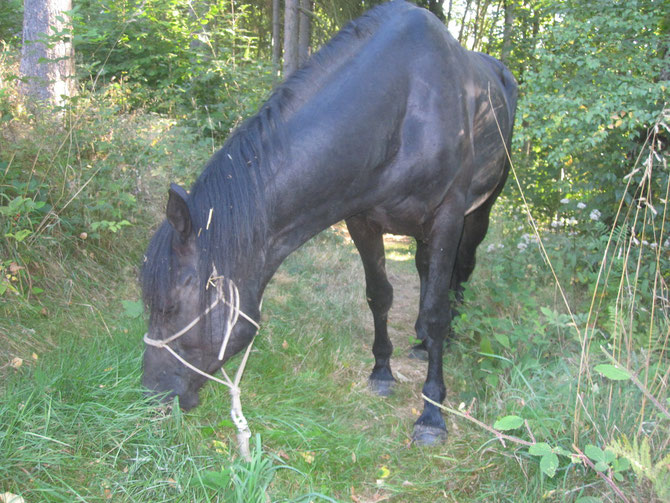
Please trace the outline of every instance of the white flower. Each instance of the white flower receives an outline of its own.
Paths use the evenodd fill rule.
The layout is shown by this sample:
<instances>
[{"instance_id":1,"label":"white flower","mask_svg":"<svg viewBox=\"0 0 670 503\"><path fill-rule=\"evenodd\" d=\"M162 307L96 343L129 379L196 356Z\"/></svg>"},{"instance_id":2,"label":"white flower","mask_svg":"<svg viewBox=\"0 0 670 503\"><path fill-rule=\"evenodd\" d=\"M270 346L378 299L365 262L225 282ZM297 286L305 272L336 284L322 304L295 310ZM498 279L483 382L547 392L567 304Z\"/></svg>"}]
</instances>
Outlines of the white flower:
<instances>
[{"instance_id":1,"label":"white flower","mask_svg":"<svg viewBox=\"0 0 670 503\"><path fill-rule=\"evenodd\" d=\"M497 247L498 249L502 249L504 248L504 244L498 244Z\"/></svg>"},{"instance_id":2,"label":"white flower","mask_svg":"<svg viewBox=\"0 0 670 503\"><path fill-rule=\"evenodd\" d=\"M564 198L560 200L560 203L563 204L568 204L570 203L570 199L568 198Z\"/></svg>"},{"instance_id":3,"label":"white flower","mask_svg":"<svg viewBox=\"0 0 670 503\"><path fill-rule=\"evenodd\" d=\"M521 251L523 251L527 248L527 244L525 242L521 242L517 244L517 248Z\"/></svg>"},{"instance_id":4,"label":"white flower","mask_svg":"<svg viewBox=\"0 0 670 503\"><path fill-rule=\"evenodd\" d=\"M649 245L649 242L647 240L643 240L642 243L642 245L647 246Z\"/></svg>"},{"instance_id":5,"label":"white flower","mask_svg":"<svg viewBox=\"0 0 670 503\"><path fill-rule=\"evenodd\" d=\"M578 210L579 209L583 209L586 208L586 204L585 204L581 202L580 201L577 205Z\"/></svg>"},{"instance_id":6,"label":"white flower","mask_svg":"<svg viewBox=\"0 0 670 503\"><path fill-rule=\"evenodd\" d=\"M592 210L589 216L590 219L594 221L598 221L599 220L601 216L601 212L599 210L595 209L593 210Z\"/></svg>"},{"instance_id":7,"label":"white flower","mask_svg":"<svg viewBox=\"0 0 670 503\"><path fill-rule=\"evenodd\" d=\"M523 230L524 226L522 225L518 226L517 229L518 231Z\"/></svg>"},{"instance_id":8,"label":"white flower","mask_svg":"<svg viewBox=\"0 0 670 503\"><path fill-rule=\"evenodd\" d=\"M634 236L631 236L631 240L633 244L637 246L638 245L640 244L639 240Z\"/></svg>"},{"instance_id":9,"label":"white flower","mask_svg":"<svg viewBox=\"0 0 670 503\"><path fill-rule=\"evenodd\" d=\"M566 225L575 225L579 222L573 216L566 221Z\"/></svg>"},{"instance_id":10,"label":"white flower","mask_svg":"<svg viewBox=\"0 0 670 503\"><path fill-rule=\"evenodd\" d=\"M489 252L489 253L493 251L497 248L496 244L489 244L487 248L487 252Z\"/></svg>"},{"instance_id":11,"label":"white flower","mask_svg":"<svg viewBox=\"0 0 670 503\"><path fill-rule=\"evenodd\" d=\"M670 248L670 238L669 238L664 241L663 246L666 248Z\"/></svg>"},{"instance_id":12,"label":"white flower","mask_svg":"<svg viewBox=\"0 0 670 503\"><path fill-rule=\"evenodd\" d=\"M531 242L536 243L538 242L538 238L535 234L531 234L525 233L521 236L522 241L527 244Z\"/></svg>"},{"instance_id":13,"label":"white flower","mask_svg":"<svg viewBox=\"0 0 670 503\"><path fill-rule=\"evenodd\" d=\"M656 242L652 242L650 245L650 246L652 249L656 249L657 248L657 244Z\"/></svg>"}]
</instances>

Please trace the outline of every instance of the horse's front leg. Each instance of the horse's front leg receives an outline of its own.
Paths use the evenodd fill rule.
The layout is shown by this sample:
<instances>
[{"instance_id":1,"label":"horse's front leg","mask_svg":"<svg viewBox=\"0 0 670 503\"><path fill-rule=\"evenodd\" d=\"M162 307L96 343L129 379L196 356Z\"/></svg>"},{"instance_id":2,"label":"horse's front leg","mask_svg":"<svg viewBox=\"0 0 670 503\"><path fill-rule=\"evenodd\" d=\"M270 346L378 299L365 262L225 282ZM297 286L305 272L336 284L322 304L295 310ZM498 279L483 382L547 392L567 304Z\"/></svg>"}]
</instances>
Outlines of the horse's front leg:
<instances>
[{"instance_id":1,"label":"horse's front leg","mask_svg":"<svg viewBox=\"0 0 670 503\"><path fill-rule=\"evenodd\" d=\"M446 439L446 425L439 408L431 402L442 403L446 395L446 391L443 378L443 345L445 336L448 332L451 319L449 292L457 249L463 225L463 213L461 205L457 202L441 209L435 218L428 247L429 263L425 292L416 325L417 337L424 342L428 353L428 365L427 376L423 389L423 395L431 401L424 400L424 410L414 426L413 439L417 444L431 445Z\"/></svg>"},{"instance_id":2,"label":"horse's front leg","mask_svg":"<svg viewBox=\"0 0 670 503\"><path fill-rule=\"evenodd\" d=\"M393 350L393 346L387 332L387 317L393 298L393 289L387 278L385 267L385 255L383 241L383 235L380 228L374 224L369 222L362 216L346 219L348 229L361 257L365 272L367 301L373 315L374 332L373 354L375 358L375 364L369 379L370 389L375 393L382 396L389 396L395 383L390 366L390 360Z\"/></svg>"}]
</instances>

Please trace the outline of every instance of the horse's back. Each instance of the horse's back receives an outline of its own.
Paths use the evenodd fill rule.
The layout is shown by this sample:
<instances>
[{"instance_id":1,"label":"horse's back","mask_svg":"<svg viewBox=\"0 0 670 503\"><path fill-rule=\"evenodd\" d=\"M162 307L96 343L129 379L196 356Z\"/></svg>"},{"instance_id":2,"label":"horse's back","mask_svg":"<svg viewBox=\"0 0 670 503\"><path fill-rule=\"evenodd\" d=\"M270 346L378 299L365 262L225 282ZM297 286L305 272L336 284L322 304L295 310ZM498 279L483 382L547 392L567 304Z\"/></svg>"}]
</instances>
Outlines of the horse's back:
<instances>
[{"instance_id":1,"label":"horse's back","mask_svg":"<svg viewBox=\"0 0 670 503\"><path fill-rule=\"evenodd\" d=\"M511 126L509 99L503 81L509 80L500 65L463 48L432 13L403 1L395 1L376 8L362 18L353 22L307 65L299 79L289 80L289 85L305 83L295 91L296 99L287 123L292 138L290 159L295 166L310 163L310 168L298 182L297 190L310 191L314 200L325 200L334 188L350 203L347 207L350 214L365 213L388 231L421 237L426 229L425 225L450 194L461 194L466 200L466 210L474 208L504 180L504 148L489 106L489 92L497 114L505 109L505 117L500 117L504 138ZM312 177L318 177L320 183L312 183Z\"/></svg>"}]
</instances>

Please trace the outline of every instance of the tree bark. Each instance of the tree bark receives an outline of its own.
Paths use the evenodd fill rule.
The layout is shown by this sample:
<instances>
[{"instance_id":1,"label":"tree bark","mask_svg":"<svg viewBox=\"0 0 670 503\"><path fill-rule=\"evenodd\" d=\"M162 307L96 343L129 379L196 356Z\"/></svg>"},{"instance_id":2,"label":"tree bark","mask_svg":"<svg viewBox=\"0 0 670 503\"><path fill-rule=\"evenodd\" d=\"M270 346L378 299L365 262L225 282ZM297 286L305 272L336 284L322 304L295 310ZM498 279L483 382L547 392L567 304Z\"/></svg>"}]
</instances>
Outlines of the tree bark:
<instances>
[{"instance_id":1,"label":"tree bark","mask_svg":"<svg viewBox=\"0 0 670 503\"><path fill-rule=\"evenodd\" d=\"M291 75L298 67L298 3L299 0L285 0L284 27L284 50L283 73L285 78Z\"/></svg>"},{"instance_id":2,"label":"tree bark","mask_svg":"<svg viewBox=\"0 0 670 503\"><path fill-rule=\"evenodd\" d=\"M446 22L447 27L449 26L452 16L452 14L453 0L449 0L448 10Z\"/></svg>"},{"instance_id":3,"label":"tree bark","mask_svg":"<svg viewBox=\"0 0 670 503\"><path fill-rule=\"evenodd\" d=\"M506 64L509 62L509 58L511 54L512 44L512 32L515 16L515 9L514 0L504 0L504 22L503 39L501 53L501 61Z\"/></svg>"},{"instance_id":4,"label":"tree bark","mask_svg":"<svg viewBox=\"0 0 670 503\"><path fill-rule=\"evenodd\" d=\"M467 0L462 20L460 29L459 31L458 40L463 46L464 44L463 37L467 19L467 15L468 15L471 4L471 0Z\"/></svg>"},{"instance_id":5,"label":"tree bark","mask_svg":"<svg viewBox=\"0 0 670 503\"><path fill-rule=\"evenodd\" d=\"M298 48L298 54L299 66L301 66L308 60L310 53L311 29L311 17L313 10L313 4L312 0L299 0L300 5L299 14L299 25Z\"/></svg>"},{"instance_id":6,"label":"tree bark","mask_svg":"<svg viewBox=\"0 0 670 503\"><path fill-rule=\"evenodd\" d=\"M23 40L20 73L23 78L22 90L23 94L35 100L61 106L65 104L67 97L73 96L77 92L74 71L74 49L72 43L71 27L66 13L72 9L72 0L24 0Z\"/></svg>"},{"instance_id":7,"label":"tree bark","mask_svg":"<svg viewBox=\"0 0 670 503\"><path fill-rule=\"evenodd\" d=\"M278 70L281 57L281 43L280 39L281 35L280 6L280 0L272 0L272 61L274 68Z\"/></svg>"}]
</instances>

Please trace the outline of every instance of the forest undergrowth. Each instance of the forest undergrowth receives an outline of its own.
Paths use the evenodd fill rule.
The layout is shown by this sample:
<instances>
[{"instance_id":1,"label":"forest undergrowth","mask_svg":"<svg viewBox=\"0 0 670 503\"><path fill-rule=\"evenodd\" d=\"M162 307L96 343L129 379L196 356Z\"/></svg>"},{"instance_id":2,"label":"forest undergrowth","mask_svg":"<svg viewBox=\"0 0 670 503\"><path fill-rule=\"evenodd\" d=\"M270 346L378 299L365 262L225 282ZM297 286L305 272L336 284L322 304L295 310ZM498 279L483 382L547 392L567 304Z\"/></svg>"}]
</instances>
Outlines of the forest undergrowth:
<instances>
[{"instance_id":1,"label":"forest undergrowth","mask_svg":"<svg viewBox=\"0 0 670 503\"><path fill-rule=\"evenodd\" d=\"M267 290L260 333L243 381L243 404L253 432L251 463L238 459L226 389L210 384L203 390L200 407L189 413L147 402L140 388L142 341L145 325L136 277L147 240L161 219L169 182L190 183L221 140L173 117L120 107L114 89L80 96L68 109L39 114L26 108L10 84L0 94L0 230L0 494L17 495L25 501L309 501L396 502L475 501L661 502L670 498L669 293L670 252L668 166L661 139L668 132L668 116L660 115L618 189L623 194L619 208L600 208L577 192L564 191L557 211L530 220L513 177L495 208L491 230L479 250L477 268L467 288L445 357L447 443L429 449L410 445L411 425L420 412L424 364L407 358L419 299L411 239L387 239L389 274L396 290L389 326L396 350L392 366L399 382L394 395L383 400L367 392L367 377L373 365L371 319L365 302L362 266L342 227L328 229L287 259ZM0 64L13 65L5 52Z\"/></svg>"}]
</instances>

